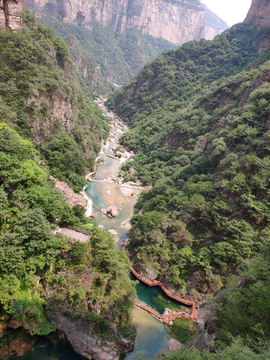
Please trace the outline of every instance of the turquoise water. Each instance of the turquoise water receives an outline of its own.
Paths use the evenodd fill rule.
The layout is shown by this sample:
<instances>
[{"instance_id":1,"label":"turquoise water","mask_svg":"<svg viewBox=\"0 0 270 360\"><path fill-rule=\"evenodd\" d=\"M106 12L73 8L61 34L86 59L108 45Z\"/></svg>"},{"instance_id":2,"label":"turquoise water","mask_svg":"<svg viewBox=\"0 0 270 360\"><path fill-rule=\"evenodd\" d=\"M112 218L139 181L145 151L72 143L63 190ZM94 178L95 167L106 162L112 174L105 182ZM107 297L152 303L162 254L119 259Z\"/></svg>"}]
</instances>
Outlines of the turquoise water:
<instances>
[{"instance_id":1,"label":"turquoise water","mask_svg":"<svg viewBox=\"0 0 270 360\"><path fill-rule=\"evenodd\" d=\"M56 345L51 344L49 340L45 339L41 339L36 345L23 356L19 357L15 356L10 357L8 360L86 360L82 356L78 355L73 349L69 343L59 343Z\"/></svg>"},{"instance_id":2,"label":"turquoise water","mask_svg":"<svg viewBox=\"0 0 270 360\"><path fill-rule=\"evenodd\" d=\"M149 359L154 359L157 355L161 355L165 352L168 347L168 343L170 339L170 335L169 331L160 321L156 319L148 313L140 309L133 309L133 319L138 325L136 341L134 350L125 357L124 360L137 360L138 358Z\"/></svg>"},{"instance_id":3,"label":"turquoise water","mask_svg":"<svg viewBox=\"0 0 270 360\"><path fill-rule=\"evenodd\" d=\"M143 302L151 307L161 314L163 313L165 308L173 310L187 311L189 309L184 305L180 304L180 303L170 298L164 293L160 287L150 287L140 281L136 286L136 291L139 302ZM174 338L183 344L187 344L191 340L195 333L198 329L198 324L195 323L187 319L178 319L174 321L174 322L172 327L162 325L165 330L167 334ZM135 277L136 276L132 275L131 279L135 281ZM151 336L151 334L147 336L148 340ZM141 311L145 313L142 309Z\"/></svg>"},{"instance_id":4,"label":"turquoise water","mask_svg":"<svg viewBox=\"0 0 270 360\"><path fill-rule=\"evenodd\" d=\"M165 308L168 308L172 310L182 311L186 312L188 308L186 306L182 305L178 302L170 298L163 292L161 288L157 286L155 287L150 287L142 282L138 282L140 283L136 285L136 290L138 299L151 307L161 314L163 313ZM132 280L136 279L134 275L132 275Z\"/></svg>"},{"instance_id":5,"label":"turquoise water","mask_svg":"<svg viewBox=\"0 0 270 360\"><path fill-rule=\"evenodd\" d=\"M97 172L95 178L97 180L104 180L106 177L111 176L109 177L116 176L119 170L120 164L119 166L119 161L106 156L103 156L100 158L106 161L105 165L101 166L98 167Z\"/></svg>"},{"instance_id":6,"label":"turquoise water","mask_svg":"<svg viewBox=\"0 0 270 360\"><path fill-rule=\"evenodd\" d=\"M94 221L98 224L103 226L105 230L115 229L119 238L126 238L129 228L123 226L122 224L127 220L131 218L134 212L134 206L139 197L140 191L135 189L132 197L127 197L120 191L121 187L117 183L97 182L90 182L86 190L86 194L92 199L93 203L93 211L97 214ZM115 205L118 212L118 216L114 218L109 218L105 215L104 215L99 211L103 208L106 208L111 205Z\"/></svg>"}]
</instances>

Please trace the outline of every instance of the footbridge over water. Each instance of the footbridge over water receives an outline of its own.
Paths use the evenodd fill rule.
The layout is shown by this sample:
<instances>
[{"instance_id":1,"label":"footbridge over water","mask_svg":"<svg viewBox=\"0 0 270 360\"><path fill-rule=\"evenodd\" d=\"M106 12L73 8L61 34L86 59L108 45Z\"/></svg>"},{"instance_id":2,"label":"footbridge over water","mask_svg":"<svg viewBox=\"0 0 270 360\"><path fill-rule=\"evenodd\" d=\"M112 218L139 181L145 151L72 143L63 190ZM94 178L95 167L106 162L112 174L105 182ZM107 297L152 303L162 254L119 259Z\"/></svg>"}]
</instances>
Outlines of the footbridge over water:
<instances>
[{"instance_id":1,"label":"footbridge over water","mask_svg":"<svg viewBox=\"0 0 270 360\"><path fill-rule=\"evenodd\" d=\"M131 271L135 276L136 278L151 287L154 286L159 286L164 292L167 296L181 303L192 307L191 314L191 315L182 312L176 313L172 313L165 315L161 315L147 306L137 302L136 306L141 308L147 311L167 324L171 321L175 320L177 318L187 318L196 321L198 320L197 309L197 304L196 302L184 299L173 294L169 291L161 281L157 280L150 281L139 274L133 266L131 266Z\"/></svg>"}]
</instances>

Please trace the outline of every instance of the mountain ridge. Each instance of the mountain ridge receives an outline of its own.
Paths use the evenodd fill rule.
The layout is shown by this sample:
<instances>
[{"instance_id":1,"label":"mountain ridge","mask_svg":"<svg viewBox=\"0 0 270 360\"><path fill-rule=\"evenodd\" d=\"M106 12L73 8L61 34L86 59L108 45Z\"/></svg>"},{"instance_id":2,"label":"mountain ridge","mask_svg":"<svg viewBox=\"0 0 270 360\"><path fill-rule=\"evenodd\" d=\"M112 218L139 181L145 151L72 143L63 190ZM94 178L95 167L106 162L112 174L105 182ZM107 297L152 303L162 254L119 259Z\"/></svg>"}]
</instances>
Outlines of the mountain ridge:
<instances>
[{"instance_id":1,"label":"mountain ridge","mask_svg":"<svg viewBox=\"0 0 270 360\"><path fill-rule=\"evenodd\" d=\"M41 8L50 13L56 16L60 16L64 21L74 24L80 23L86 27L91 28L91 22L95 19L100 22L103 26L107 26L113 31L121 33L125 33L131 29L136 29L140 31L144 34L148 34L157 38L161 37L170 42L176 45L180 45L188 41L203 38L206 34L207 39L218 34L228 27L222 22L220 22L220 27L213 26L204 18L205 10L201 6L199 1L161 0L119 0L117 3L110 0L96 2L89 0L82 4L75 0L58 2L54 0L23 0L25 5L32 10Z\"/></svg>"}]
</instances>

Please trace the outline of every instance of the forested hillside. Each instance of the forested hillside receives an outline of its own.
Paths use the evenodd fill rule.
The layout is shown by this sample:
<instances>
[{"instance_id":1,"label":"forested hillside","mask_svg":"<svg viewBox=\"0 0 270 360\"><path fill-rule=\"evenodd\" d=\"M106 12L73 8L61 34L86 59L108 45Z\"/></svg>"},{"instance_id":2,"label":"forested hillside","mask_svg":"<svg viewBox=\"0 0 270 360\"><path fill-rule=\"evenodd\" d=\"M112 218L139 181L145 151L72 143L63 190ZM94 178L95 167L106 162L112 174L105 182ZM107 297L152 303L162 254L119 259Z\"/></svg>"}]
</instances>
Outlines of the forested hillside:
<instances>
[{"instance_id":1,"label":"forested hillside","mask_svg":"<svg viewBox=\"0 0 270 360\"><path fill-rule=\"evenodd\" d=\"M70 208L62 194L56 190L45 169L38 164L38 153L31 142L25 140L5 123L0 123L0 130L0 241L0 305L1 327L0 350L12 341L13 337L33 340L32 335L47 335L56 329L52 323L57 323L58 317L63 317L67 323L70 319L79 319L83 326L74 325L78 334L87 328L93 338L115 341L121 336L132 337L134 330L131 323L130 310L133 304L134 288L128 276L129 263L127 259L121 251L116 250L114 240L83 215L85 210L77 206ZM91 244L72 243L66 239L53 235L56 220L60 226L69 225L82 229L91 235ZM111 315L118 313L117 317Z\"/></svg>"},{"instance_id":2,"label":"forested hillside","mask_svg":"<svg viewBox=\"0 0 270 360\"><path fill-rule=\"evenodd\" d=\"M100 65L97 64L90 52L84 49L79 41L75 36L70 34L64 38L64 40L68 46L69 50L69 54L76 68L76 74L81 86L84 93L85 94L92 98L101 95L106 97L108 93L112 92L115 88L115 86L107 82L101 75Z\"/></svg>"},{"instance_id":3,"label":"forested hillside","mask_svg":"<svg viewBox=\"0 0 270 360\"><path fill-rule=\"evenodd\" d=\"M87 349L76 344L85 331L94 346L102 352L105 345L114 355L128 351L127 346L119 343L119 339L125 337L132 340L136 331L132 323L130 311L133 305L134 287L129 278L129 261L123 252L116 250L114 240L85 216L85 209L78 206L70 207L65 197L56 189L52 175L71 184L76 191L80 191L85 182L84 173L92 169L102 139L106 139L109 127L101 112L89 97L85 95L75 75L75 68L69 56L67 45L60 39L54 36L53 31L36 21L29 11L24 11L24 20L28 27L13 32L5 27L0 30L0 174L0 359L10 355L9 350L15 338L21 350L27 340L30 345L38 338L34 335L47 335L59 328L60 320L73 323L73 334L76 339L69 339L78 352L94 351L89 344ZM82 230L91 236L91 244L75 243L54 234L57 225L62 227L68 225Z\"/></svg>"},{"instance_id":4,"label":"forested hillside","mask_svg":"<svg viewBox=\"0 0 270 360\"><path fill-rule=\"evenodd\" d=\"M45 13L43 19L44 24L55 30L56 35L64 39L71 34L75 36L81 44L84 50L89 52L93 57L96 63L100 66L100 70L103 78L110 82L119 84L123 84L140 71L146 63L156 58L162 51L170 49L176 49L175 45L161 38L155 38L149 35L144 35L135 29L130 31L126 34L119 33L111 31L108 27L104 27L97 21L93 21L91 25L91 29L83 27L78 23L77 25L65 23L54 16Z\"/></svg>"},{"instance_id":5,"label":"forested hillside","mask_svg":"<svg viewBox=\"0 0 270 360\"><path fill-rule=\"evenodd\" d=\"M55 37L53 31L40 23L37 23L33 15L25 8L24 17L29 29L24 28L16 33L11 32L3 27L0 33L0 61L1 65L0 86L0 120L10 124L24 137L34 141L54 176L71 184L77 192L81 189L84 183L84 175L92 170L95 162L95 158L100 149L100 142L107 137L109 127L101 112L92 99L85 95L76 77L74 65L69 57L69 51L67 45L60 39Z\"/></svg>"},{"instance_id":6,"label":"forested hillside","mask_svg":"<svg viewBox=\"0 0 270 360\"><path fill-rule=\"evenodd\" d=\"M153 184L153 189L142 194L136 206L137 211L132 221L134 226L130 233L129 251L137 269L149 279L159 278L170 288L184 296L204 304L221 289L226 286L211 303L211 314L194 343L200 349L205 346L204 332L212 340L212 350L220 350L215 354L201 353L191 350L172 354L165 359L264 359L269 357L269 311L270 307L269 230L270 213L269 182L269 140L269 99L270 66L268 45L269 27L256 32L250 23L237 25L211 41L202 40L185 44L179 50L165 52L142 70L139 75L113 94L107 104L131 126L131 130L122 136L121 143L136 153L135 162L125 164L123 168L126 180L140 179L144 185ZM137 171L131 175L128 171L132 166Z\"/></svg>"},{"instance_id":7,"label":"forested hillside","mask_svg":"<svg viewBox=\"0 0 270 360\"><path fill-rule=\"evenodd\" d=\"M144 184L154 183L152 190L143 194L137 204L137 211L144 209L144 216L135 215L133 219L134 227L131 232L131 242L130 249L136 266L150 277L158 277L191 298L204 301L224 285L227 273L233 273L248 258L254 256L269 239L269 168L269 126L268 87L270 63L266 61L270 52L265 52L259 58L258 51L269 34L268 28L257 32L248 24L240 24L211 41L191 42L174 51L166 52L145 67L141 73L111 97L108 102L109 106L122 116L131 126L131 130L122 137L122 144L136 152L136 162L125 164L126 179L140 178ZM127 172L130 166L135 167L136 171L132 176Z\"/></svg>"}]
</instances>

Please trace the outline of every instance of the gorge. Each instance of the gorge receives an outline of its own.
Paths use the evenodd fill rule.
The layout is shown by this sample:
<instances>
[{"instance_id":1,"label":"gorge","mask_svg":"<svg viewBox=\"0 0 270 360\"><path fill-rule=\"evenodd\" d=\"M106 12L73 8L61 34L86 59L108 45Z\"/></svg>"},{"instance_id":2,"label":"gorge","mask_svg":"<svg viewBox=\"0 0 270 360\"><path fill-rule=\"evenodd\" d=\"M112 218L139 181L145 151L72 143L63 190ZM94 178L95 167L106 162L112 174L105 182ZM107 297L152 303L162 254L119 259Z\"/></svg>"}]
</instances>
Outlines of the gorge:
<instances>
[{"instance_id":1,"label":"gorge","mask_svg":"<svg viewBox=\"0 0 270 360\"><path fill-rule=\"evenodd\" d=\"M173 49L187 41L203 38L210 39L228 28L227 24L210 11L197 0L179 1L151 0L143 1L139 0L105 1L96 1L88 0L83 2L77 1L48 1L24 0L24 4L39 16L42 22L56 31L56 35L64 39L71 34L77 37L84 49L91 53L97 65L97 69L105 80L111 83L123 84L129 80L143 68L144 64L152 60L165 50Z\"/></svg>"},{"instance_id":2,"label":"gorge","mask_svg":"<svg viewBox=\"0 0 270 360\"><path fill-rule=\"evenodd\" d=\"M64 341L68 340L77 353L96 360L137 359L144 355L152 359L163 356L164 360L220 359L239 360L260 360L270 358L270 250L270 166L270 106L269 0L254 0L244 23L237 24L210 40L193 40L178 47L167 49L145 65L141 50L167 47L167 41L142 32L152 30L157 17L154 11L153 22L144 23L148 2L129 1L134 17L112 11L111 1L105 1L104 23L97 10L89 30L83 13L74 20L64 1L30 2L37 12L38 22L28 9L23 8L21 25L12 30L7 17L0 31L0 190L0 359L15 354L21 355L39 341L26 355L25 360L35 356L43 360L53 357L81 359ZM175 6L201 12L196 0L185 3L169 0L160 2L172 12ZM75 241L59 234L62 227L86 235L86 242ZM109 95L106 105L115 114L113 121L106 109L97 107L99 101L94 97ZM79 192L87 186L86 191L94 202L87 210L92 217L85 216L85 199ZM142 22L140 30L127 28L140 14ZM202 323L198 331L196 322L186 319L198 315ZM120 78L123 85L114 90L106 81L117 83ZM6 1L1 3L2 14L8 17ZM49 23L65 41L56 36L44 23ZM89 181L97 164L96 181ZM138 284L130 273L131 266L135 276L143 281ZM183 308L172 299L185 299ZM149 313L171 324L165 326ZM166 352L174 346L178 349L175 353ZM79 11L78 2L69 1ZM126 46L132 37L132 48Z\"/></svg>"},{"instance_id":3,"label":"gorge","mask_svg":"<svg viewBox=\"0 0 270 360\"><path fill-rule=\"evenodd\" d=\"M220 19L214 23L209 23L204 17L205 11L198 1L167 1L149 0L145 1L139 0L123 0L116 2L109 0L96 2L91 0L82 2L75 0L70 1L38 0L24 0L24 4L32 10L41 8L52 13L55 16L61 16L64 22L76 24L79 20L83 26L90 27L91 21L95 19L104 26L108 26L111 30L120 33L125 33L129 30L135 28L139 30L144 34L149 34L157 38L161 37L175 45L179 45L191 40L203 38L211 39L216 35L226 29L226 24Z\"/></svg>"}]
</instances>

